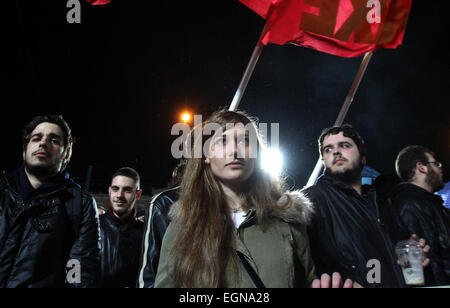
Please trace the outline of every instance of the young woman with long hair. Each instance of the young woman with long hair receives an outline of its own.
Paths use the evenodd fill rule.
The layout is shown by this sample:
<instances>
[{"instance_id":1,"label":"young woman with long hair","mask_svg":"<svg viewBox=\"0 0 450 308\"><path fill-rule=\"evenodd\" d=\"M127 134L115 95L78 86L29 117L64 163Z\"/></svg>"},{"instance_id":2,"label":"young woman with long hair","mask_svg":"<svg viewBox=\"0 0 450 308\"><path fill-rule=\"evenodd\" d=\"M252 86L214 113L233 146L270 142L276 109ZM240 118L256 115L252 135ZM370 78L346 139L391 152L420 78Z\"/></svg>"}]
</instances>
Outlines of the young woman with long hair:
<instances>
[{"instance_id":1,"label":"young woman with long hair","mask_svg":"<svg viewBox=\"0 0 450 308\"><path fill-rule=\"evenodd\" d=\"M273 177L260 168L260 154L265 145L258 132L256 122L243 112L236 112L223 110L215 113L199 127L191 132L194 149L203 149L201 157L188 159L181 186L182 190L179 201L171 208L171 222L163 241L159 266L154 287L196 287L200 288L217 287L253 287L257 284L244 264L249 265L266 287L310 287L314 278L314 265L310 255L310 251L306 228L313 211L311 202L299 192L287 192L279 178ZM210 127L215 127L213 137L205 138L212 135ZM241 260L238 254L244 257L245 261Z\"/></svg>"}]
</instances>

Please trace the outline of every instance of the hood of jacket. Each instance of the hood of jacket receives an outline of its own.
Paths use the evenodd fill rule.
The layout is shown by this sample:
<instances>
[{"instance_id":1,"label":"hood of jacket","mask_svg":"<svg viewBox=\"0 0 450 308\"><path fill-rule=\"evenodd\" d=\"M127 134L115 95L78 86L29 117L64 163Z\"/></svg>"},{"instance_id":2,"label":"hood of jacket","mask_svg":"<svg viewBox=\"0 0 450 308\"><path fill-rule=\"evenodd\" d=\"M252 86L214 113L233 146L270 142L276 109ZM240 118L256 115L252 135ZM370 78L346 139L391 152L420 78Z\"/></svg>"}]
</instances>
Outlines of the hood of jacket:
<instances>
[{"instance_id":1,"label":"hood of jacket","mask_svg":"<svg viewBox=\"0 0 450 308\"><path fill-rule=\"evenodd\" d=\"M297 190L293 191L288 191L282 194L282 195L278 200L273 210L272 215L281 219L289 223L298 223L302 224L309 225L312 219L314 212L314 207L312 202L307 198L303 192Z\"/></svg>"},{"instance_id":2,"label":"hood of jacket","mask_svg":"<svg viewBox=\"0 0 450 308\"><path fill-rule=\"evenodd\" d=\"M296 223L308 225L311 221L314 213L314 207L312 203L305 195L303 192L297 190L295 191L288 191L282 194L282 196L277 200L276 204L272 205L271 214L272 216L280 219L288 223ZM181 202L177 201L171 208L169 214L170 220L177 221L181 214ZM251 208L250 211L255 210Z\"/></svg>"}]
</instances>

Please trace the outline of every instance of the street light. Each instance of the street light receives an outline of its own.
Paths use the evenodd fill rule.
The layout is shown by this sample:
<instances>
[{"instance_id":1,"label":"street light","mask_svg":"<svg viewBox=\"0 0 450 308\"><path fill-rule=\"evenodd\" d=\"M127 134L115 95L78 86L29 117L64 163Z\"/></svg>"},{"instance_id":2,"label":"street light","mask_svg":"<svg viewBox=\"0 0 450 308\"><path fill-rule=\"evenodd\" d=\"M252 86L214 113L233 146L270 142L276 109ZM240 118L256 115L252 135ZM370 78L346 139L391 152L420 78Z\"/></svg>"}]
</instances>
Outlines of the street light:
<instances>
[{"instance_id":1,"label":"street light","mask_svg":"<svg viewBox=\"0 0 450 308\"><path fill-rule=\"evenodd\" d=\"M181 118L184 123L188 123L190 122L192 117L190 113L188 112L183 112L181 116Z\"/></svg>"}]
</instances>

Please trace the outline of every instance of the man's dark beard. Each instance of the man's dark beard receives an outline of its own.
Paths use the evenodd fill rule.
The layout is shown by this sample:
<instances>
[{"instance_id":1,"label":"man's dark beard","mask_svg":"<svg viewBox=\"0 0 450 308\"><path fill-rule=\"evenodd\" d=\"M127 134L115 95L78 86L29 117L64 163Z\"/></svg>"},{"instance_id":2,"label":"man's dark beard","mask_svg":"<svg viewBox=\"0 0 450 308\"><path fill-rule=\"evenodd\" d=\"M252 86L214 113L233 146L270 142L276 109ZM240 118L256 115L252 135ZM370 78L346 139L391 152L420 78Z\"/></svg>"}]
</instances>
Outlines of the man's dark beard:
<instances>
[{"instance_id":1,"label":"man's dark beard","mask_svg":"<svg viewBox=\"0 0 450 308\"><path fill-rule=\"evenodd\" d=\"M27 172L32 175L39 179L45 179L50 178L58 174L58 170L57 166L51 165L37 166L33 166L29 165L26 161L24 161L24 165Z\"/></svg>"},{"instance_id":2,"label":"man's dark beard","mask_svg":"<svg viewBox=\"0 0 450 308\"><path fill-rule=\"evenodd\" d=\"M332 172L330 169L330 174L336 177L342 181L344 183L348 185L356 184L357 183L361 183L361 177L363 166L362 162L359 162L359 164L350 169L348 169L342 172Z\"/></svg>"},{"instance_id":3,"label":"man's dark beard","mask_svg":"<svg viewBox=\"0 0 450 308\"><path fill-rule=\"evenodd\" d=\"M443 182L440 178L439 176L434 170L430 169L429 173L428 173L426 178L425 181L432 189L433 193L438 191L442 189L444 187L444 183Z\"/></svg>"}]
</instances>

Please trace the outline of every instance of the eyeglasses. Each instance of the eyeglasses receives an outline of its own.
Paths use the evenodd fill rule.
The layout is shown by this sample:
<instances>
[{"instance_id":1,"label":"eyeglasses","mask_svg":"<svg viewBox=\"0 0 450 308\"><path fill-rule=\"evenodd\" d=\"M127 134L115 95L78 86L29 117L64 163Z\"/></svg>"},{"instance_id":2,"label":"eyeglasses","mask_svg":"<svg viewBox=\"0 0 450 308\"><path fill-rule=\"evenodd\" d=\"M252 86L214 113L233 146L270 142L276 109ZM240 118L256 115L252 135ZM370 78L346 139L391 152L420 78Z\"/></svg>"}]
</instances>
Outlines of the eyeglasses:
<instances>
[{"instance_id":1,"label":"eyeglasses","mask_svg":"<svg viewBox=\"0 0 450 308\"><path fill-rule=\"evenodd\" d=\"M428 161L427 164L433 163L437 166L435 167L442 168L442 163L441 162L433 161Z\"/></svg>"}]
</instances>

